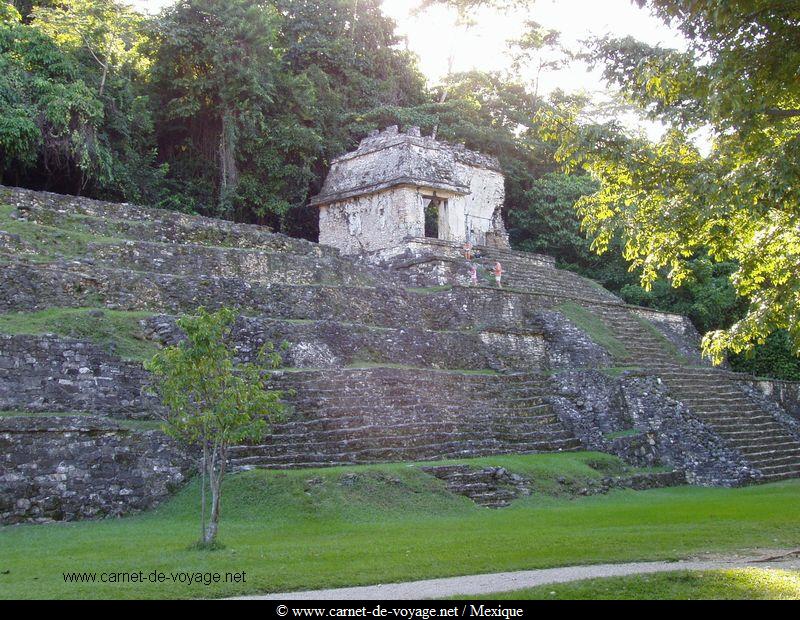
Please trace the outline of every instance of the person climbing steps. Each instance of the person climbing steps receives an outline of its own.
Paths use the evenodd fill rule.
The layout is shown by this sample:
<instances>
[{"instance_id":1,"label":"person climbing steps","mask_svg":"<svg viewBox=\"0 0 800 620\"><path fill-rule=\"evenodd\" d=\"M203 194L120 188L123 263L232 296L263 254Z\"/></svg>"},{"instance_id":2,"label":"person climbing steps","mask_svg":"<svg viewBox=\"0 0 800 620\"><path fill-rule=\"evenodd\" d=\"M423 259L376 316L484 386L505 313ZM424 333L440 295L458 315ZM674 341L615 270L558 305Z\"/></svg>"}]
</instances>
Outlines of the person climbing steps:
<instances>
[{"instance_id":1,"label":"person climbing steps","mask_svg":"<svg viewBox=\"0 0 800 620\"><path fill-rule=\"evenodd\" d=\"M494 275L497 287L502 289L502 282L501 282L503 271L501 263L497 260L492 271Z\"/></svg>"}]
</instances>

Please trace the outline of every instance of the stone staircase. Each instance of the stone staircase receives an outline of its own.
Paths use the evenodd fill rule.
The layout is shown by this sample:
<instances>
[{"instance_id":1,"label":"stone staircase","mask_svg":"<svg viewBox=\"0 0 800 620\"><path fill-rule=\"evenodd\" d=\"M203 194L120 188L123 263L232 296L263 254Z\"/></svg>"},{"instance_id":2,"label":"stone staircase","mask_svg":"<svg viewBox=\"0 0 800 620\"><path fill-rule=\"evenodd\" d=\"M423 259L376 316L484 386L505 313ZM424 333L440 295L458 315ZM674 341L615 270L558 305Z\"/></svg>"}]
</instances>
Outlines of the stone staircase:
<instances>
[{"instance_id":1,"label":"stone staircase","mask_svg":"<svg viewBox=\"0 0 800 620\"><path fill-rule=\"evenodd\" d=\"M628 355L616 359L616 364L625 365L677 364L684 361L673 352L669 350L664 338L659 337L653 330L649 328L625 306L603 304L590 307L591 312L597 315L623 345Z\"/></svg>"},{"instance_id":2,"label":"stone staircase","mask_svg":"<svg viewBox=\"0 0 800 620\"><path fill-rule=\"evenodd\" d=\"M547 264L540 256L522 252L485 246L476 246L475 250L482 256L477 262L487 270L492 269L496 261L500 262L504 271L502 282L504 287L518 289L560 297L568 297L590 301L612 303L622 303L620 299L597 283L566 270L556 268L554 264ZM486 274L493 286L493 276Z\"/></svg>"},{"instance_id":3,"label":"stone staircase","mask_svg":"<svg viewBox=\"0 0 800 620\"><path fill-rule=\"evenodd\" d=\"M669 351L664 342L624 307L601 306L593 308L620 341L624 343L628 356L618 362L639 366L661 378L673 396L689 407L693 415L705 423L731 447L737 450L752 467L760 472L765 482L800 476L800 442L759 403L735 384L738 375L722 369L691 366L677 354Z\"/></svg>"},{"instance_id":4,"label":"stone staircase","mask_svg":"<svg viewBox=\"0 0 800 620\"><path fill-rule=\"evenodd\" d=\"M513 500L522 495L529 495L530 491L527 481L519 475L508 472L505 468L489 466L480 469L467 465L446 465L438 466L422 467L423 471L439 479L444 481L449 491L453 493L465 496L480 506L491 508L501 508L509 506Z\"/></svg>"},{"instance_id":5,"label":"stone staircase","mask_svg":"<svg viewBox=\"0 0 800 620\"><path fill-rule=\"evenodd\" d=\"M673 395L689 407L693 414L709 426L732 447L739 451L751 466L761 472L763 481L773 481L800 476L800 442L758 402L749 396L737 386L727 372L708 368L694 368L669 364L650 363L648 368L663 380Z\"/></svg>"},{"instance_id":6,"label":"stone staircase","mask_svg":"<svg viewBox=\"0 0 800 620\"><path fill-rule=\"evenodd\" d=\"M333 371L276 372L270 383L271 387L284 390L293 414L289 420L274 427L275 433L260 443L234 448L230 454L233 467L255 466L270 467L335 465L393 460L434 460L442 458L462 458L492 454L576 450L581 445L563 425L545 400L547 377L535 374L498 375L435 371L427 369L370 368Z\"/></svg>"}]
</instances>

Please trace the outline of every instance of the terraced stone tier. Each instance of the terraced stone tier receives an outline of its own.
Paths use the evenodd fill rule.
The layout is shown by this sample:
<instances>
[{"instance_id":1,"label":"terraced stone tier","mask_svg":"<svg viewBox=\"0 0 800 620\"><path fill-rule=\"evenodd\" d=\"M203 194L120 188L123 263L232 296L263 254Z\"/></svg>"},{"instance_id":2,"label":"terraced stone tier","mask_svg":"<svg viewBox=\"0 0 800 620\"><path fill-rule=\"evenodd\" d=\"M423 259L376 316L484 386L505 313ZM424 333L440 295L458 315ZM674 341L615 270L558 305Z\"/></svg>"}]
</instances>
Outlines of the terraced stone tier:
<instances>
[{"instance_id":1,"label":"terraced stone tier","mask_svg":"<svg viewBox=\"0 0 800 620\"><path fill-rule=\"evenodd\" d=\"M376 274L375 270L335 256L312 256L282 252L267 252L245 248L231 248L193 244L170 244L139 241L128 241L119 243L94 243L89 246L89 258L93 264L110 268L124 268L142 272L176 275L202 274L228 278L239 278L249 282L299 284L326 284L350 286L376 286L380 275L384 285L392 283L386 282L385 274Z\"/></svg>"},{"instance_id":2,"label":"terraced stone tier","mask_svg":"<svg viewBox=\"0 0 800 620\"><path fill-rule=\"evenodd\" d=\"M496 261L500 261L505 272L501 280L504 287L528 291L544 295L603 303L622 304L621 300L598 284L571 272L556 268L551 258L528 253L476 245L475 252L481 256L474 261L479 265L479 283L483 286L495 286L494 277L489 273ZM410 239L405 252L380 252L368 257L370 261L383 266L392 272L403 274L414 286L454 284L470 284L468 264L460 247L443 241L424 239Z\"/></svg>"},{"instance_id":3,"label":"terraced stone tier","mask_svg":"<svg viewBox=\"0 0 800 620\"><path fill-rule=\"evenodd\" d=\"M271 232L267 227L235 223L223 220L131 205L111 203L72 196L0 186L0 201L15 206L20 218L39 224L88 232L96 235L145 241L182 244L186 243L247 248L312 256L338 256L337 250L311 242Z\"/></svg>"},{"instance_id":4,"label":"terraced stone tier","mask_svg":"<svg viewBox=\"0 0 800 620\"><path fill-rule=\"evenodd\" d=\"M524 333L506 332L496 329L489 331L433 331L416 327L388 328L333 321L302 321L240 316L234 325L232 335L239 358L244 361L256 361L258 352L267 343L286 343L289 347L283 354L284 365L297 368L337 368L369 364L400 365L446 369L479 370L528 370L543 369L546 363L544 336L531 329ZM183 337L172 316L161 315L146 319L144 330L147 338L165 345L177 344Z\"/></svg>"},{"instance_id":5,"label":"terraced stone tier","mask_svg":"<svg viewBox=\"0 0 800 620\"><path fill-rule=\"evenodd\" d=\"M556 306L558 299L486 289L457 288L429 293L407 291L394 287L360 287L250 283L242 279L212 276L159 274L107 268L79 263L35 264L17 260L0 269L0 312L39 310L51 307L103 307L122 310L145 310L175 314L194 311L200 304L212 309L225 305L237 308L244 312L279 318L349 322L396 328L413 326L436 330L468 329L478 326L529 328L538 327L533 316L539 309Z\"/></svg>"},{"instance_id":6,"label":"terraced stone tier","mask_svg":"<svg viewBox=\"0 0 800 620\"><path fill-rule=\"evenodd\" d=\"M296 392L286 400L293 410L292 418L274 427L275 433L257 444L240 446L231 451L231 464L235 467L253 466L268 467L316 466L402 460L431 460L497 454L573 450L581 445L560 422L545 400L546 378L537 374L485 375L412 369L376 368L360 370L276 373L271 381L273 387Z\"/></svg>"}]
</instances>

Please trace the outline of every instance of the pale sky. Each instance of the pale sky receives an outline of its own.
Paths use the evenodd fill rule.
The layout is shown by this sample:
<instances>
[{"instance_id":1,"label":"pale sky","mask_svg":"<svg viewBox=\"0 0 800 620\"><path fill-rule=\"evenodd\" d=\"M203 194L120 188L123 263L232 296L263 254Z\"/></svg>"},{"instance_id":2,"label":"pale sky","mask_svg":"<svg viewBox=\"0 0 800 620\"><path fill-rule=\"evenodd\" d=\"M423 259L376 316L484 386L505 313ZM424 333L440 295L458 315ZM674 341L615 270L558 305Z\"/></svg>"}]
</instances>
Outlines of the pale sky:
<instances>
[{"instance_id":1,"label":"pale sky","mask_svg":"<svg viewBox=\"0 0 800 620\"><path fill-rule=\"evenodd\" d=\"M419 0L383 0L384 12L398 21L398 34L406 38L408 48L419 56L421 70L433 86L447 73L449 57L453 57L453 70L499 70L509 66L510 60L506 53L508 40L520 36L525 20L532 20L562 33L562 44L569 49L578 49L578 42L593 35L633 36L648 43L683 48L684 42L680 35L628 0L534 0L528 8L504 14L492 9L480 9L472 16L476 24L467 29L455 25L455 12L443 7L435 7L418 16L412 15L412 9L419 4ZM557 87L569 92L584 90L599 96L607 90L597 70L590 72L583 66L573 65L565 69L542 74L540 81L540 94L546 94ZM138 9L155 12L174 0L129 0ZM661 132L658 127L648 123L642 125L653 138ZM640 124L627 117L627 124Z\"/></svg>"}]
</instances>

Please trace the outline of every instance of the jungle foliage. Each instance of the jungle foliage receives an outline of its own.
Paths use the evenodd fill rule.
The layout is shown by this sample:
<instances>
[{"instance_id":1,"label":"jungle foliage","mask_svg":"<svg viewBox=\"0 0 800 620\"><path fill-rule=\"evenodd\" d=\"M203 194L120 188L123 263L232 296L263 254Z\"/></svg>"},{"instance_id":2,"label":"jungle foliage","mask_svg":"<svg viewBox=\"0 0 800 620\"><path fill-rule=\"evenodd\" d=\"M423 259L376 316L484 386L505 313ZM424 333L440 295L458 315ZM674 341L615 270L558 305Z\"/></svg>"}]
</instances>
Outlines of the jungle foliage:
<instances>
[{"instance_id":1,"label":"jungle foliage","mask_svg":"<svg viewBox=\"0 0 800 620\"><path fill-rule=\"evenodd\" d=\"M332 158L354 147L370 130L392 124L421 126L423 132L497 156L506 176L505 219L515 248L554 255L559 265L591 277L630 302L689 315L706 337L706 351L718 359L727 349L744 368L761 371L758 360L768 348L783 378L800 378L794 364L799 340L798 157L798 4L784 0L636 0L682 31L689 44L686 52L658 48L630 39L596 39L583 51L584 60L601 67L626 104L671 128L659 144L629 133L618 122L586 122L587 97L557 91L544 98L539 92L539 76L568 62L576 53L562 48L558 34L530 21L524 36L508 45L512 61L507 72L453 72L430 88L377 0L179 0L154 17L138 14L118 0L0 0L0 183L132 202L267 225L291 235L316 239L317 215L306 203L319 190ZM501 9L525 4L527 0L425 0L420 8L441 3L456 9L465 24L479 5ZM705 157L692 141L699 130L710 134L713 150Z\"/></svg>"},{"instance_id":2,"label":"jungle foliage","mask_svg":"<svg viewBox=\"0 0 800 620\"><path fill-rule=\"evenodd\" d=\"M601 190L577 202L585 230L592 236L595 249L602 252L621 239L624 258L641 273L641 285L649 290L664 274L675 287L693 280L696 256L703 254L715 263L735 265L729 279L737 295L746 301L746 310L731 323L705 333L704 352L718 362L728 353L751 354L777 331L785 333L795 354L800 353L800 94L797 70L800 63L800 3L786 0L636 0L682 33L688 43L685 51L657 47L632 39L597 38L585 52L584 59L601 67L608 82L617 87L624 101L652 120L661 121L668 129L658 142L625 130L617 121L601 123L583 121L573 110L542 119L560 142L558 158L589 171L601 182ZM700 147L699 135L708 136L708 153Z\"/></svg>"}]
</instances>

